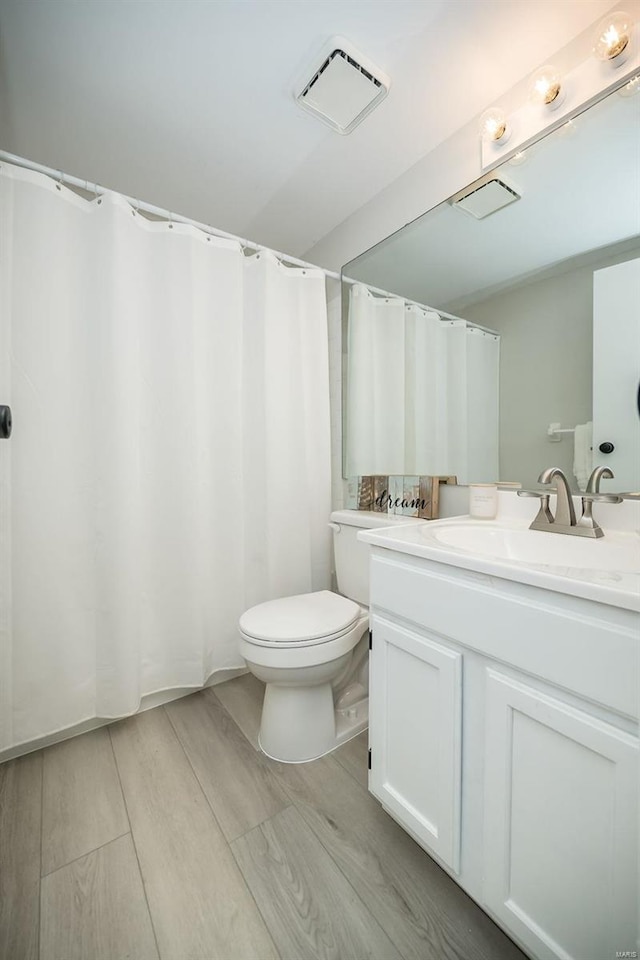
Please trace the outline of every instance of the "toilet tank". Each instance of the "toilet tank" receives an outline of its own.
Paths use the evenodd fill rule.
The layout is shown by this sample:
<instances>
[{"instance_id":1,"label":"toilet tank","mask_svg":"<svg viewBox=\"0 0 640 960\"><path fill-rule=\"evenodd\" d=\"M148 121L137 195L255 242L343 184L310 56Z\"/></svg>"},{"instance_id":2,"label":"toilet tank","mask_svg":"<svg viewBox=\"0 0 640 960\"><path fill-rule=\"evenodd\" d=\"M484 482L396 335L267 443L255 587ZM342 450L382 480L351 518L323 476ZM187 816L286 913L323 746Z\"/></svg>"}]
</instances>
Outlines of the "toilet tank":
<instances>
[{"instance_id":1,"label":"toilet tank","mask_svg":"<svg viewBox=\"0 0 640 960\"><path fill-rule=\"evenodd\" d=\"M369 545L358 540L357 535L360 530L378 527L386 527L400 523L416 522L414 518L377 512L350 510L333 511L330 518L333 532L334 553L337 584L339 593L365 606L369 606Z\"/></svg>"}]
</instances>

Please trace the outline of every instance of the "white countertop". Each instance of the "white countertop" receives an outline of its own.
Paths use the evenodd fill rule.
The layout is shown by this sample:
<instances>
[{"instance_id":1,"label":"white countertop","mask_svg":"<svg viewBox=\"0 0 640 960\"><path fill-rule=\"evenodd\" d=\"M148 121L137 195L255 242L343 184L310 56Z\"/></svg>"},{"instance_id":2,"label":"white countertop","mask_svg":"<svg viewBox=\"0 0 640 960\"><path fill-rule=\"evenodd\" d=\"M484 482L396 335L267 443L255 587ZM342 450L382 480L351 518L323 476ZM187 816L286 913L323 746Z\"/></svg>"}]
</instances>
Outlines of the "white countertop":
<instances>
[{"instance_id":1,"label":"white countertop","mask_svg":"<svg viewBox=\"0 0 640 960\"><path fill-rule=\"evenodd\" d=\"M640 612L640 534L638 530L639 504L627 501L619 505L597 504L610 509L601 511L597 519L605 531L605 537L597 540L580 538L581 549L588 551L588 562L583 565L573 562L567 563L562 545L558 543L560 561L536 562L490 556L440 542L436 538L438 528L473 524L501 526L519 537L526 531L537 509L531 500L517 499L514 493L501 491L498 516L495 521L473 520L468 516L432 521L416 522L360 532L358 538L374 546L421 558L611 605ZM530 531L531 537L545 538L544 545L553 552L555 541L574 539L560 534ZM631 573L628 562L622 569L615 569L615 551L619 548L634 558ZM615 527L604 527L605 518L615 522Z\"/></svg>"}]
</instances>

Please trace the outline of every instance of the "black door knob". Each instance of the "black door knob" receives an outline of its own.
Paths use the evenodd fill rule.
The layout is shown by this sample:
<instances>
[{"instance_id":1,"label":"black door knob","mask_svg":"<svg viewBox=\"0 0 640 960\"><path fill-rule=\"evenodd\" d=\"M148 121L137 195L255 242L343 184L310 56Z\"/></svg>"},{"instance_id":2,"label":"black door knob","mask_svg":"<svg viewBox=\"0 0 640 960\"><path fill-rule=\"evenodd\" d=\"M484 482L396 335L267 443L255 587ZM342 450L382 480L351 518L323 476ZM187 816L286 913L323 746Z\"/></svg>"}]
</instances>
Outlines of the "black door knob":
<instances>
[{"instance_id":1,"label":"black door knob","mask_svg":"<svg viewBox=\"0 0 640 960\"><path fill-rule=\"evenodd\" d=\"M598 448L601 453L605 454L609 454L613 452L615 448L613 443L608 441L604 441L606 442L601 443Z\"/></svg>"},{"instance_id":2,"label":"black door knob","mask_svg":"<svg viewBox=\"0 0 640 960\"><path fill-rule=\"evenodd\" d=\"M12 421L11 408L7 405L0 405L0 439L7 439L11 436L12 426Z\"/></svg>"}]
</instances>

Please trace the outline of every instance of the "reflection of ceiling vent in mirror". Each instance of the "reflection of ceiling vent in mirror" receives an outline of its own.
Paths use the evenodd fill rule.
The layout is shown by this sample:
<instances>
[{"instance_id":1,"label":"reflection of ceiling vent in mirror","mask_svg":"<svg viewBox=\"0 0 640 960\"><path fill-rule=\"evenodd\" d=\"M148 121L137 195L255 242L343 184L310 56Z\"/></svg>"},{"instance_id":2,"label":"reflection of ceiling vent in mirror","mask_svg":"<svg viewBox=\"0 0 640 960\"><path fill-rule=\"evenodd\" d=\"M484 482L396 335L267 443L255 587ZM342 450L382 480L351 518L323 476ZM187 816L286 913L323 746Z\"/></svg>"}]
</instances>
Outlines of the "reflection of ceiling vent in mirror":
<instances>
[{"instance_id":1,"label":"reflection of ceiling vent in mirror","mask_svg":"<svg viewBox=\"0 0 640 960\"><path fill-rule=\"evenodd\" d=\"M342 134L348 134L368 115L387 94L390 84L389 78L341 37L334 37L324 48L319 58L315 63L310 77L298 89L295 96L299 105Z\"/></svg>"},{"instance_id":2,"label":"reflection of ceiling vent in mirror","mask_svg":"<svg viewBox=\"0 0 640 960\"><path fill-rule=\"evenodd\" d=\"M519 193L500 179L491 176L471 190L464 191L454 196L449 202L454 206L477 219L482 219L490 215L521 198Z\"/></svg>"}]
</instances>

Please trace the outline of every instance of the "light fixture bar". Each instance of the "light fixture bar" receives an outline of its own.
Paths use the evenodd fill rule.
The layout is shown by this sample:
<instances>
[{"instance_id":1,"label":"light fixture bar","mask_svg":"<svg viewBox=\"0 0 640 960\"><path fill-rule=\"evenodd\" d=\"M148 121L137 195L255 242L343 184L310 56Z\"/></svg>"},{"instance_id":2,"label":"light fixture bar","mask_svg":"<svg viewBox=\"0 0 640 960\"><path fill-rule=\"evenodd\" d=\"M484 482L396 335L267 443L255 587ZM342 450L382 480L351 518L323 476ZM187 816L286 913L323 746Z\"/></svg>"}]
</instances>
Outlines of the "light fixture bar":
<instances>
[{"instance_id":1,"label":"light fixture bar","mask_svg":"<svg viewBox=\"0 0 640 960\"><path fill-rule=\"evenodd\" d=\"M528 101L508 116L510 135L508 142L483 140L481 144L481 163L483 172L487 172L526 148L544 133L550 133L581 113L604 95L624 86L639 73L640 65L640 23L633 27L630 47L632 51L622 66L612 71L610 63L602 62L591 55L566 74L562 81L562 88L566 93L564 101L553 111L538 109Z\"/></svg>"}]
</instances>

